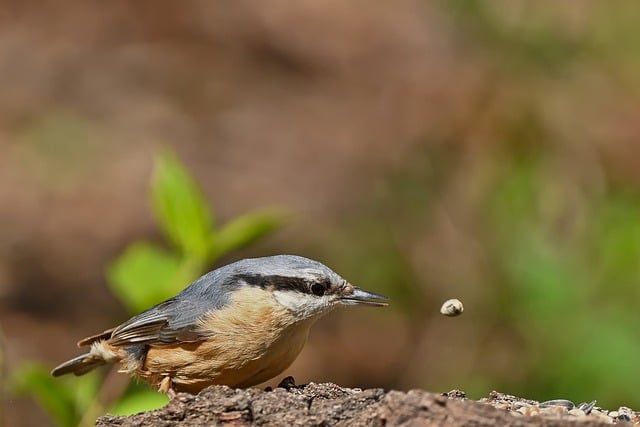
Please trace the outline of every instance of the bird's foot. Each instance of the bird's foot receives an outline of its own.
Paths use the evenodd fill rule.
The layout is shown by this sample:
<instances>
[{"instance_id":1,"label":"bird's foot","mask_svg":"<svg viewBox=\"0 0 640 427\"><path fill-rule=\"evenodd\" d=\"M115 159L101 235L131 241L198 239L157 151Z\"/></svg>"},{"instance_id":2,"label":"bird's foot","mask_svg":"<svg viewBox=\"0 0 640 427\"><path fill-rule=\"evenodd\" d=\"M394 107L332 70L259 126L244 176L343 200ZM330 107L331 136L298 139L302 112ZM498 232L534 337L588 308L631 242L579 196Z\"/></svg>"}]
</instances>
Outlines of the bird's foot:
<instances>
[{"instance_id":1,"label":"bird's foot","mask_svg":"<svg viewBox=\"0 0 640 427\"><path fill-rule=\"evenodd\" d=\"M166 393L170 400L170 401L174 400L177 394L175 390L172 388L170 388Z\"/></svg>"},{"instance_id":2,"label":"bird's foot","mask_svg":"<svg viewBox=\"0 0 640 427\"><path fill-rule=\"evenodd\" d=\"M171 378L167 376L168 377L164 377L160 383L158 390L161 392L166 393L170 400L173 400L176 396L176 392L173 388L172 386L172 382Z\"/></svg>"},{"instance_id":3,"label":"bird's foot","mask_svg":"<svg viewBox=\"0 0 640 427\"><path fill-rule=\"evenodd\" d=\"M280 388L284 388L288 390L292 388L296 387L295 379L291 376L288 376L281 380L277 387Z\"/></svg>"}]
</instances>

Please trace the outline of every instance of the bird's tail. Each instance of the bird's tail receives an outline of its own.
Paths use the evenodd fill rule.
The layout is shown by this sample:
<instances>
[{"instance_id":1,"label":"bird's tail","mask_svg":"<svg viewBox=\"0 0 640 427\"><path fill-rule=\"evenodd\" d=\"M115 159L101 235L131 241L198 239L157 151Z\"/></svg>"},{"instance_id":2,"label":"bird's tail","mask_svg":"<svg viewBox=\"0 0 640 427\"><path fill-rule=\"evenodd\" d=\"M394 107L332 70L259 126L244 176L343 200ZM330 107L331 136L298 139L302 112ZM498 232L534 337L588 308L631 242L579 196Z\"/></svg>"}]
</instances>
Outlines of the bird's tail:
<instances>
[{"instance_id":1,"label":"bird's tail","mask_svg":"<svg viewBox=\"0 0 640 427\"><path fill-rule=\"evenodd\" d=\"M51 375L56 377L72 373L77 376L83 375L94 369L107 363L103 358L90 352L77 357L76 357L61 364L52 370Z\"/></svg>"},{"instance_id":2,"label":"bird's tail","mask_svg":"<svg viewBox=\"0 0 640 427\"><path fill-rule=\"evenodd\" d=\"M105 340L91 342L91 347L89 352L80 356L74 358L54 368L51 374L55 377L71 373L77 376L83 375L99 366L110 363L114 363L121 360L117 350L110 346Z\"/></svg>"}]
</instances>

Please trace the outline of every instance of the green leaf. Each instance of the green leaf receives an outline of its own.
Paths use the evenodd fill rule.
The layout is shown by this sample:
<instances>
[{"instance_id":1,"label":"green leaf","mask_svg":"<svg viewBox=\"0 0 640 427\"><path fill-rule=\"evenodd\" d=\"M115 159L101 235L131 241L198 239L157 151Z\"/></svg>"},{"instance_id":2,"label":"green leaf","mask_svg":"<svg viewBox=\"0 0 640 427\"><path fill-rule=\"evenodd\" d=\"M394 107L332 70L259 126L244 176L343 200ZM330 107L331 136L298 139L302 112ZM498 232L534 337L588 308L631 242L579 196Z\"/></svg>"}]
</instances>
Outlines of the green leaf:
<instances>
[{"instance_id":1,"label":"green leaf","mask_svg":"<svg viewBox=\"0 0 640 427\"><path fill-rule=\"evenodd\" d=\"M200 272L197 266L187 268L180 258L158 247L146 242L140 242L130 245L122 255L112 263L107 272L110 286L115 295L124 303L131 312L136 313L175 295L176 291L181 289Z\"/></svg>"},{"instance_id":2,"label":"green leaf","mask_svg":"<svg viewBox=\"0 0 640 427\"><path fill-rule=\"evenodd\" d=\"M96 396L101 386L102 376L93 373L77 377L67 377L63 380L67 381L65 384L70 391L78 414L85 414L89 407L96 404ZM57 378L54 380L58 381L61 379Z\"/></svg>"},{"instance_id":3,"label":"green leaf","mask_svg":"<svg viewBox=\"0 0 640 427\"><path fill-rule=\"evenodd\" d=\"M61 426L74 426L77 422L77 416L73 391L70 387L65 387L66 383L53 378L45 368L38 364L30 363L26 363L17 368L12 377L12 389L15 394L32 396Z\"/></svg>"},{"instance_id":4,"label":"green leaf","mask_svg":"<svg viewBox=\"0 0 640 427\"><path fill-rule=\"evenodd\" d=\"M174 155L169 152L164 152L156 157L154 173L152 179L152 199L153 211L162 230L182 253L190 257L196 257L202 261L208 259L209 241L213 228L213 215L202 192L194 180Z\"/></svg>"},{"instance_id":5,"label":"green leaf","mask_svg":"<svg viewBox=\"0 0 640 427\"><path fill-rule=\"evenodd\" d=\"M159 408L165 405L168 401L168 397L165 395L156 391L147 388L145 389L137 389L121 398L110 410L109 412L116 415L121 415L125 416L135 414L143 411L147 411Z\"/></svg>"},{"instance_id":6,"label":"green leaf","mask_svg":"<svg viewBox=\"0 0 640 427\"><path fill-rule=\"evenodd\" d=\"M286 223L287 218L283 211L275 209L265 209L237 217L227 223L213 236L212 243L212 253L214 259L224 255L232 251L248 245L279 228Z\"/></svg>"}]
</instances>

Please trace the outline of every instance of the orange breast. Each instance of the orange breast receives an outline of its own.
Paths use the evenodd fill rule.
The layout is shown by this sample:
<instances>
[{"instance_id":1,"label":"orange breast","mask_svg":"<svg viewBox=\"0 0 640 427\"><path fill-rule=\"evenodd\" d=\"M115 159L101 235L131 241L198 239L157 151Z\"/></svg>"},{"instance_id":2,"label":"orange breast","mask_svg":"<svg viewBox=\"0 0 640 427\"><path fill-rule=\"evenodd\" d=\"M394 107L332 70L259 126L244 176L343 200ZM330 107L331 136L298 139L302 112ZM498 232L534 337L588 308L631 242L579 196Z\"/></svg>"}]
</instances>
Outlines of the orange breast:
<instances>
[{"instance_id":1,"label":"orange breast","mask_svg":"<svg viewBox=\"0 0 640 427\"><path fill-rule=\"evenodd\" d=\"M297 321L265 291L249 287L247 291L237 291L230 305L220 310L212 311L201 323L202 330L210 332L210 337L203 341L194 343L180 343L171 346L151 347L147 353L145 361L136 374L156 386L167 376L171 378L174 390L195 393L212 384L222 384L234 387L247 387L266 381L284 371L296 358L304 346L313 319Z\"/></svg>"}]
</instances>

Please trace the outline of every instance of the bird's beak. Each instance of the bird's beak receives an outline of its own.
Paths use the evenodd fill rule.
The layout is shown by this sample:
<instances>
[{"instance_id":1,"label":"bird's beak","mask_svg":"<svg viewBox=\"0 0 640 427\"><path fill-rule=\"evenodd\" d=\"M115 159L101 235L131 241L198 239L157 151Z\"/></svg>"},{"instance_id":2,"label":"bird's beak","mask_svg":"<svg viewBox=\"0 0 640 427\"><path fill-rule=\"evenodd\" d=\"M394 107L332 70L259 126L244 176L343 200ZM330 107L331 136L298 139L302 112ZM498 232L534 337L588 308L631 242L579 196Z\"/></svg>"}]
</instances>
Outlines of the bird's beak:
<instances>
[{"instance_id":1,"label":"bird's beak","mask_svg":"<svg viewBox=\"0 0 640 427\"><path fill-rule=\"evenodd\" d=\"M383 301L390 299L387 297L382 295L367 291L361 289L353 286L353 294L345 295L340 298L340 302L345 305L358 305L381 306L386 306L389 304Z\"/></svg>"}]
</instances>

